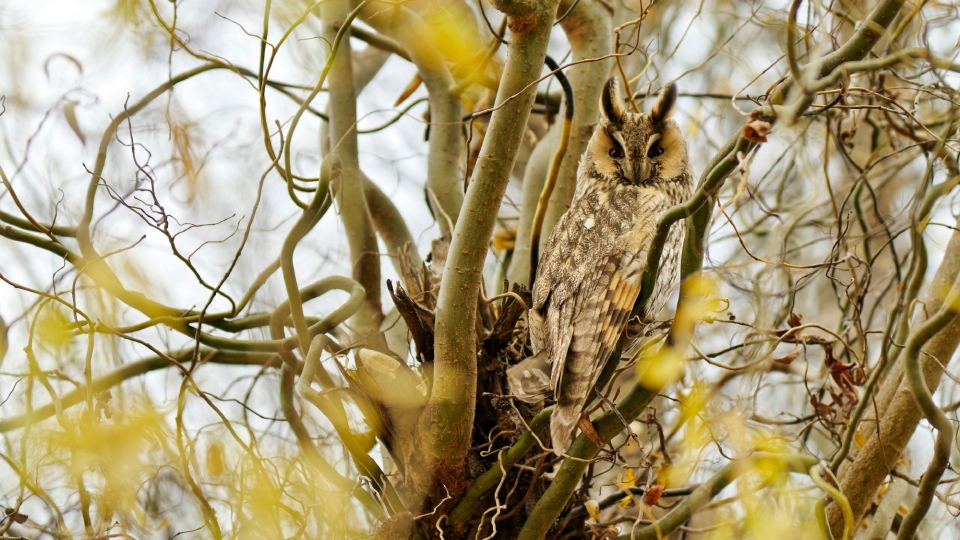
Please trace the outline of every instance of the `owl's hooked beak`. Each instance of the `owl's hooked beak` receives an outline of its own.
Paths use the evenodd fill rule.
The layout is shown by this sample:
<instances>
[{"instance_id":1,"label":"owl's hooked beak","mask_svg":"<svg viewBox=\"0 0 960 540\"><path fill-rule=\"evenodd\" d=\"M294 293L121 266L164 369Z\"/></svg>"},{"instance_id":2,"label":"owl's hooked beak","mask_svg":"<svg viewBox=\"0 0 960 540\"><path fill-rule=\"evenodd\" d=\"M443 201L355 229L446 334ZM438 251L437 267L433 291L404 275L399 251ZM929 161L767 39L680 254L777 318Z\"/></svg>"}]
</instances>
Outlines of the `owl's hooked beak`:
<instances>
[{"instance_id":1,"label":"owl's hooked beak","mask_svg":"<svg viewBox=\"0 0 960 540\"><path fill-rule=\"evenodd\" d=\"M642 158L636 162L632 163L632 179L635 185L643 185L649 179L651 171L650 160L646 158Z\"/></svg>"},{"instance_id":2,"label":"owl's hooked beak","mask_svg":"<svg viewBox=\"0 0 960 540\"><path fill-rule=\"evenodd\" d=\"M624 176L632 183L637 186L643 185L649 179L651 171L650 160L644 157L638 160L626 159L624 163Z\"/></svg>"}]
</instances>

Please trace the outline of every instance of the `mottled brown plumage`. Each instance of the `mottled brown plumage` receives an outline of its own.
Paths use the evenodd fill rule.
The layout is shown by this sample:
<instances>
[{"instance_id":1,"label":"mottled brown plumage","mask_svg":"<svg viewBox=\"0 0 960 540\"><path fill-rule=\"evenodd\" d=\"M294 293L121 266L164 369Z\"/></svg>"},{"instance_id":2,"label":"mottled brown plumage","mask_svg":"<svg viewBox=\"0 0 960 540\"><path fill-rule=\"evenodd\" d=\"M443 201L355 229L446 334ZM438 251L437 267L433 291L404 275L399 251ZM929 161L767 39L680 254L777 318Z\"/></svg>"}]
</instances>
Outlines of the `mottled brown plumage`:
<instances>
[{"instance_id":1,"label":"mottled brown plumage","mask_svg":"<svg viewBox=\"0 0 960 540\"><path fill-rule=\"evenodd\" d=\"M627 321L639 293L648 250L663 212L688 198L694 185L685 142L677 123L668 117L677 96L673 83L666 85L649 113L639 114L624 112L615 77L606 83L601 101L602 116L581 160L576 191L570 207L552 231L538 267L529 322L531 341L535 356L512 368L508 374L511 390L519 398L529 402L540 401L552 391L557 403L551 418L551 430L554 452L564 453L572 440L582 408L589 400L600 373ZM660 263L659 275L644 317L653 317L662 307L679 277L679 257L683 240L682 224L676 224L670 230Z\"/></svg>"}]
</instances>

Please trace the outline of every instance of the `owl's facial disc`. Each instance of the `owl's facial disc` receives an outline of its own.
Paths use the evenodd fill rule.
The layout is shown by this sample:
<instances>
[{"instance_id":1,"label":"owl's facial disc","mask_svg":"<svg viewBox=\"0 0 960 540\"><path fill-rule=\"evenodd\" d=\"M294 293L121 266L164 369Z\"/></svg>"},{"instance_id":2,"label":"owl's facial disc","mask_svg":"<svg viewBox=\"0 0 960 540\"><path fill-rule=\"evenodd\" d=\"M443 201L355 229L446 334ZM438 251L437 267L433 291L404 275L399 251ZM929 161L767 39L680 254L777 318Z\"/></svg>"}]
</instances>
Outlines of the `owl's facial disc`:
<instances>
[{"instance_id":1,"label":"owl's facial disc","mask_svg":"<svg viewBox=\"0 0 960 540\"><path fill-rule=\"evenodd\" d=\"M624 143L624 138L621 132L617 131L610 135L616 145L609 156L615 159L620 168L620 174L625 181L634 185L640 186L648 183L655 168L655 161L665 153L661 145L662 133L656 132L647 137L642 145L631 148ZM626 152L619 149L626 148Z\"/></svg>"}]
</instances>

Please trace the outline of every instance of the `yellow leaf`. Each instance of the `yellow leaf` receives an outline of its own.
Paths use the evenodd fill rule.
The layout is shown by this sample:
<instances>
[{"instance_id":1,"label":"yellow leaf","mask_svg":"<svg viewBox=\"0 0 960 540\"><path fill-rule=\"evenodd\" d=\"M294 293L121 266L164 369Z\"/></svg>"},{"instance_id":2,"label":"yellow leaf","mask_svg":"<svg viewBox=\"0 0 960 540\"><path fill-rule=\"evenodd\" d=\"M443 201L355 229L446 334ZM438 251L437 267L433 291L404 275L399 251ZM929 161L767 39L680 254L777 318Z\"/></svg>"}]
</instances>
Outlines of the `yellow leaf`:
<instances>
[{"instance_id":1,"label":"yellow leaf","mask_svg":"<svg viewBox=\"0 0 960 540\"><path fill-rule=\"evenodd\" d=\"M474 19L462 16L460 12L451 10L440 6L423 10L421 15L428 28L426 35L420 37L424 44L431 43L439 49L445 58L457 64L463 64L470 68L474 68L478 57L482 52L482 43L477 41L476 23Z\"/></svg>"},{"instance_id":2,"label":"yellow leaf","mask_svg":"<svg viewBox=\"0 0 960 540\"><path fill-rule=\"evenodd\" d=\"M514 250L517 231L516 227L501 227L496 230L493 236L492 244L495 251Z\"/></svg>"},{"instance_id":3,"label":"yellow leaf","mask_svg":"<svg viewBox=\"0 0 960 540\"><path fill-rule=\"evenodd\" d=\"M856 432L854 436L854 440L858 447L858 448L862 448L865 446L866 442L866 438L860 431Z\"/></svg>"},{"instance_id":4,"label":"yellow leaf","mask_svg":"<svg viewBox=\"0 0 960 540\"><path fill-rule=\"evenodd\" d=\"M632 496L627 496L622 499L618 501L617 505L621 508L628 508L632 505L634 501Z\"/></svg>"},{"instance_id":5,"label":"yellow leaf","mask_svg":"<svg viewBox=\"0 0 960 540\"><path fill-rule=\"evenodd\" d=\"M639 361L636 368L639 381L645 387L652 390L659 389L679 380L682 376L684 371L684 363L682 355L671 347L664 346L652 357Z\"/></svg>"},{"instance_id":6,"label":"yellow leaf","mask_svg":"<svg viewBox=\"0 0 960 540\"><path fill-rule=\"evenodd\" d=\"M599 521L600 517L600 512L599 503L592 499L585 502L584 505L590 517L596 521Z\"/></svg>"},{"instance_id":7,"label":"yellow leaf","mask_svg":"<svg viewBox=\"0 0 960 540\"><path fill-rule=\"evenodd\" d=\"M678 462L676 461L671 465L663 467L657 474L658 482L666 488L674 487L678 487L686 484L692 475L697 466L698 462L696 459L683 459Z\"/></svg>"},{"instance_id":8,"label":"yellow leaf","mask_svg":"<svg viewBox=\"0 0 960 540\"><path fill-rule=\"evenodd\" d=\"M208 474L212 477L216 478L221 476L225 469L223 444L217 440L208 448L206 458L206 466Z\"/></svg>"}]
</instances>

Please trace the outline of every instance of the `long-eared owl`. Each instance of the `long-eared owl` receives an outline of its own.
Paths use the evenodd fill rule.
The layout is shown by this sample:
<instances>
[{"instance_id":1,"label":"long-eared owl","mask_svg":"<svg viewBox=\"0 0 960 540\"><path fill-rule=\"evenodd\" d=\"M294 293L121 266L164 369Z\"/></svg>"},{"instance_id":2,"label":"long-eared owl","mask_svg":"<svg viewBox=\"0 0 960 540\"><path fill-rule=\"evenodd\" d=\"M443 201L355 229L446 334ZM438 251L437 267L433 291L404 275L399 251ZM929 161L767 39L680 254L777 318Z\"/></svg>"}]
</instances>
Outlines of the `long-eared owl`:
<instances>
[{"instance_id":1,"label":"long-eared owl","mask_svg":"<svg viewBox=\"0 0 960 540\"><path fill-rule=\"evenodd\" d=\"M550 234L533 283L533 305L528 317L533 356L507 371L511 392L521 400L538 403L552 392L557 402L551 418L551 434L554 452L563 454L571 443L582 409L589 402L601 371L626 325L640 291L648 250L663 212L689 198L693 183L686 142L676 121L669 118L678 94L673 83L665 85L649 114L625 112L615 77L605 84L601 99L602 116L579 164L577 186L571 205ZM682 223L671 227L662 255L656 286L642 318L647 320L661 310L679 277L679 258L683 241Z\"/></svg>"}]
</instances>

